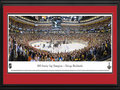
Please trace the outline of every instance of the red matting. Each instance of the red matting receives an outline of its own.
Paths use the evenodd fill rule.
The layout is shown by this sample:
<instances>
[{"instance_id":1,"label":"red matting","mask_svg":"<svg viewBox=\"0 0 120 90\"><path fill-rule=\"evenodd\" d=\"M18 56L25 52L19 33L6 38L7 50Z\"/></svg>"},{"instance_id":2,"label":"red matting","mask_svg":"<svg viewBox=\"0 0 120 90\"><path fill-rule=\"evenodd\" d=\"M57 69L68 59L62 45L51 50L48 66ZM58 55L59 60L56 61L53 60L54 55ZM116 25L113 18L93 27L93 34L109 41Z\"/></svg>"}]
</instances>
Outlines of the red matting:
<instances>
[{"instance_id":1,"label":"red matting","mask_svg":"<svg viewBox=\"0 0 120 90\"><path fill-rule=\"evenodd\" d=\"M117 6L3 6L3 84L117 84ZM7 43L8 45L7 40L7 14L9 13L104 13L112 13L113 15L113 73L109 74L8 74L7 71Z\"/></svg>"}]
</instances>

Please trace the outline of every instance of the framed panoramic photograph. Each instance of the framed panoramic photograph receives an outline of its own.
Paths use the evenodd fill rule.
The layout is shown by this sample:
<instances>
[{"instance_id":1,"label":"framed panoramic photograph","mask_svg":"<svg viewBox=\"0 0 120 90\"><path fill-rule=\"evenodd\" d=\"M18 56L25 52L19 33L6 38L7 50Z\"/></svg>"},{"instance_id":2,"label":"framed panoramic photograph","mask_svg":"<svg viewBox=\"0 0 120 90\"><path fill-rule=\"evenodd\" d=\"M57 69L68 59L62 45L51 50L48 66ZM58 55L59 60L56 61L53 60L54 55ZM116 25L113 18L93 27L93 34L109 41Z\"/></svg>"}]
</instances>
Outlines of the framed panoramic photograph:
<instances>
[{"instance_id":1,"label":"framed panoramic photograph","mask_svg":"<svg viewBox=\"0 0 120 90\"><path fill-rule=\"evenodd\" d=\"M74 86L72 88L76 86L108 86L105 88L110 88L109 86L116 88L119 88L119 73L120 73L118 68L120 64L119 64L119 55L117 55L119 51L119 37L118 39L119 33L119 14L118 9L119 1L115 0L115 1L108 2L105 0L104 4L99 4L100 0L97 2L93 1L89 1L89 4L83 1L74 1L74 6L72 1L67 2L57 1L52 3L44 1L36 1L32 4L33 1L28 2L20 1L13 3L14 1L3 1L1 3L2 8L1 22L2 22L1 26L2 30L1 33L2 41L3 45L0 46L3 48L2 55L1 67L4 69L1 69L2 80L1 82L4 89L4 86L20 86L32 86L33 89L35 85L36 86L44 86L49 88L49 86L58 86L56 87L69 86L67 87ZM98 3L95 5L94 3Z\"/></svg>"},{"instance_id":2,"label":"framed panoramic photograph","mask_svg":"<svg viewBox=\"0 0 120 90\"><path fill-rule=\"evenodd\" d=\"M112 53L112 43L113 39L112 22L112 14L8 14L8 62L8 73L112 73L112 67L113 69L112 60L113 62Z\"/></svg>"}]
</instances>

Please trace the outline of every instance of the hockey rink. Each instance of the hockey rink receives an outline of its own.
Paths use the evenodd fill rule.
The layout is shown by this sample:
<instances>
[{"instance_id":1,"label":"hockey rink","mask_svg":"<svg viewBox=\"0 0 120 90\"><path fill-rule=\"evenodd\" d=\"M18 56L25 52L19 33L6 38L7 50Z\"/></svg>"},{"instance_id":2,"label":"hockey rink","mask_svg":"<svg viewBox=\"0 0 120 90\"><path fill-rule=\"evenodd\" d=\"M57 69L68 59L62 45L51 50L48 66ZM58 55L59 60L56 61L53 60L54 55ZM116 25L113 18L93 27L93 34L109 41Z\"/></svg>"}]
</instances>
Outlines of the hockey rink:
<instances>
[{"instance_id":1,"label":"hockey rink","mask_svg":"<svg viewBox=\"0 0 120 90\"><path fill-rule=\"evenodd\" d=\"M37 49L48 51L51 53L59 53L64 52L62 53L70 52L75 50L84 49L82 48L87 47L88 43L86 42L81 42L71 41L70 43L64 44L63 43L58 45L56 48L54 45L56 43L50 43L50 41L46 40L39 40L41 41L30 42L29 45Z\"/></svg>"}]
</instances>

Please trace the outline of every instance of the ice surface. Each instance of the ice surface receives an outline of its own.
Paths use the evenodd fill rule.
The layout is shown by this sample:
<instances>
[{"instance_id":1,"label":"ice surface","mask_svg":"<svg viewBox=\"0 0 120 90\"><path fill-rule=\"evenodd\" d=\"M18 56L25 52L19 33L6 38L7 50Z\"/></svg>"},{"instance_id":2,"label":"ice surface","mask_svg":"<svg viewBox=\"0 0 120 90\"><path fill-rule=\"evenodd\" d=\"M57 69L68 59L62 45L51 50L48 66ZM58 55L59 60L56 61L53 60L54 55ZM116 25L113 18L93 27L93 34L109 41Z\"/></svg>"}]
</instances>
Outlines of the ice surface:
<instances>
[{"instance_id":1,"label":"ice surface","mask_svg":"<svg viewBox=\"0 0 120 90\"><path fill-rule=\"evenodd\" d=\"M53 45L55 44L51 43L51 47L49 47L50 43L46 40L40 40L42 41L38 41L30 43L31 46L38 49L43 50L44 50L48 51L52 53L56 53L60 52L58 53L65 52L63 53L68 52L70 52L76 50L83 49L81 48L87 47L87 42L76 42L72 41L71 43L58 45L58 47L53 47ZM45 45L45 46L44 47L44 45Z\"/></svg>"}]
</instances>

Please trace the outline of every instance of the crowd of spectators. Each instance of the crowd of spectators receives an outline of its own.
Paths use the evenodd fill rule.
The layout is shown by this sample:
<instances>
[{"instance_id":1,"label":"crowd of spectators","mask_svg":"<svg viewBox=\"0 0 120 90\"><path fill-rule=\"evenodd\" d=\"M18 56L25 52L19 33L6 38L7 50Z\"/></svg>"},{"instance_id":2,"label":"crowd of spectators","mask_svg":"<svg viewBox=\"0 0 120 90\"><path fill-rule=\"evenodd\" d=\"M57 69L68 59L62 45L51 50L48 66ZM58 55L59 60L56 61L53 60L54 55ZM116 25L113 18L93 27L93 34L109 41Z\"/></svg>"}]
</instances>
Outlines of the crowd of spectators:
<instances>
[{"instance_id":1,"label":"crowd of spectators","mask_svg":"<svg viewBox=\"0 0 120 90\"><path fill-rule=\"evenodd\" d=\"M96 32L92 33L86 32L88 33L76 33L72 34L70 33L69 35L65 34L61 34L57 33L56 34L52 33L27 33L29 32L19 33L20 32L16 33L11 31L9 33L9 60L12 61L102 61L106 60L111 57L111 32ZM66 39L70 41L75 40L83 41L88 42L88 46L83 48L84 49L79 50L75 50L71 52L59 53L51 53L47 51L41 50L36 49L30 46L29 43L30 41L39 40L39 39L46 40L51 40L51 39L63 41ZM111 22L107 20L106 21L84 26L81 26L81 28L86 29L91 28L100 29L102 26L104 30L105 29L110 26L107 25ZM79 27L73 27L75 28L69 27L71 29L76 29Z\"/></svg>"},{"instance_id":2,"label":"crowd of spectators","mask_svg":"<svg viewBox=\"0 0 120 90\"><path fill-rule=\"evenodd\" d=\"M11 33L9 37L9 58L11 62L13 60L17 61L21 60L22 61L26 61L34 59L34 60L38 61L51 60L53 59L58 60L62 58L62 60L66 61L83 60L81 61L88 60L86 61L97 60L102 60L102 58L106 58L111 56L111 34L109 33L96 33L74 34L74 35L72 34L68 36L69 35L51 34L39 34L35 33L31 34L17 34ZM69 41L76 40L82 40L88 42L88 46L86 47L81 50L76 50L72 52L66 53L51 53L47 51L39 50L34 48L29 45L29 41L38 40L40 39L45 40L51 40L51 38L55 40L61 40L61 41L65 39L66 37ZM31 59L30 58L31 56Z\"/></svg>"}]
</instances>

